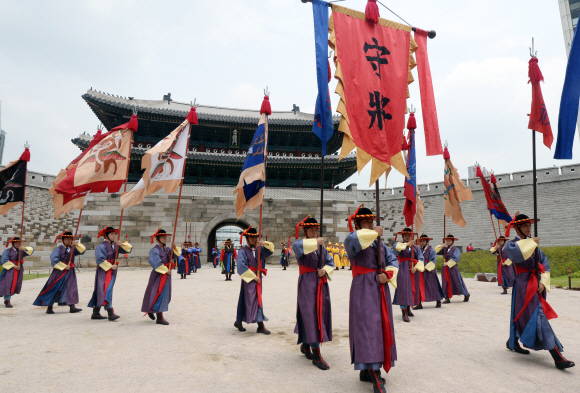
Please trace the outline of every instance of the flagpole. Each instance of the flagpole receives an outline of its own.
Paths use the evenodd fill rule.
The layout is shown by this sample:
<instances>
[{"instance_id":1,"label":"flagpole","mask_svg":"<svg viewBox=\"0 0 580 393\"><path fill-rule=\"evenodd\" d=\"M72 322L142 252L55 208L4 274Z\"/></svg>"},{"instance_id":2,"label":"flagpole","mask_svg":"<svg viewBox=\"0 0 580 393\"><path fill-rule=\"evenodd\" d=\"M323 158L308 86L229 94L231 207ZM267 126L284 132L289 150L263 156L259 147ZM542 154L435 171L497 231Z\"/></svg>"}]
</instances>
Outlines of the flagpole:
<instances>
[{"instance_id":1,"label":"flagpole","mask_svg":"<svg viewBox=\"0 0 580 393\"><path fill-rule=\"evenodd\" d=\"M492 223L492 228L493 228L496 241L497 243L498 238L497 233L495 229L495 226L493 222L493 218L491 213L492 212L488 210L490 215L491 225Z\"/></svg>"},{"instance_id":2,"label":"flagpole","mask_svg":"<svg viewBox=\"0 0 580 393\"><path fill-rule=\"evenodd\" d=\"M27 163L26 161L25 168L25 177L23 194L22 209L21 225L20 236L21 241L23 244L23 234L24 216L25 204L26 194L27 174Z\"/></svg>"},{"instance_id":3,"label":"flagpole","mask_svg":"<svg viewBox=\"0 0 580 393\"><path fill-rule=\"evenodd\" d=\"M377 274L382 274L382 251L383 253L382 247L381 236L377 236ZM376 210L376 218L377 226L380 226L380 214L379 191L379 183L378 179L375 183L375 188Z\"/></svg>"},{"instance_id":4,"label":"flagpole","mask_svg":"<svg viewBox=\"0 0 580 393\"><path fill-rule=\"evenodd\" d=\"M324 192L324 171L325 155L321 153L321 174L320 197L320 237L324 236L323 235L323 216L324 208L323 210ZM318 269L322 269L323 263L324 262L323 257L323 246L319 246L319 252ZM322 142L323 144L326 142ZM323 148L324 151L324 145Z\"/></svg>"},{"instance_id":5,"label":"flagpole","mask_svg":"<svg viewBox=\"0 0 580 393\"><path fill-rule=\"evenodd\" d=\"M189 131L186 145L184 162L183 166L179 192L178 202L175 219L173 231L173 239L176 239L177 234L176 233L177 224L180 207L181 198L185 172L186 165L188 153L190 139L191 133L191 129L193 124L189 123ZM174 251L173 247L171 247L171 254L169 262L169 270L171 270L171 264L173 259Z\"/></svg>"},{"instance_id":6,"label":"flagpole","mask_svg":"<svg viewBox=\"0 0 580 393\"><path fill-rule=\"evenodd\" d=\"M134 132L130 129L129 129L131 133L131 140L129 152L129 157L127 165L126 178L124 185L124 190L123 192L125 193L127 189L128 177L131 159L132 148L133 144L133 138ZM118 236L117 242L119 242L121 238L121 234L123 218L124 214L124 208L121 209ZM119 251L119 246L117 243L116 250L114 263L116 266L118 257Z\"/></svg>"},{"instance_id":7,"label":"flagpole","mask_svg":"<svg viewBox=\"0 0 580 393\"><path fill-rule=\"evenodd\" d=\"M80 223L83 210L84 206L80 208L79 215L77 222L77 225L75 230L75 234L73 240L74 241L76 240ZM74 247L71 246L71 252L69 258L68 267L72 262L72 261L74 253Z\"/></svg>"}]
</instances>

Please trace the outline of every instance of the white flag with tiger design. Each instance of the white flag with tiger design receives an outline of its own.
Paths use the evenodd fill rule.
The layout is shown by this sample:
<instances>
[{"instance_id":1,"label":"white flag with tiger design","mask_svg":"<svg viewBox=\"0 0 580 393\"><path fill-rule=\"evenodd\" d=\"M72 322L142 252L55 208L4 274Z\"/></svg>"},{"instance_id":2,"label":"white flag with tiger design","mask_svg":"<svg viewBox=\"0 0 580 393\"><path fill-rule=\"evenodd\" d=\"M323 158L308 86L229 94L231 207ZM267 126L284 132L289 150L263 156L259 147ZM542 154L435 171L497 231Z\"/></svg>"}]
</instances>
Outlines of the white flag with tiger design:
<instances>
[{"instance_id":1,"label":"white flag with tiger design","mask_svg":"<svg viewBox=\"0 0 580 393\"><path fill-rule=\"evenodd\" d=\"M169 194L175 192L180 184L183 174L183 170L187 156L187 147L191 126L190 122L187 119L167 136L146 152L142 159L141 168L145 169L142 178L134 188L121 196L121 207L125 208L142 203L145 196L152 194L165 187L165 193Z\"/></svg>"}]
</instances>

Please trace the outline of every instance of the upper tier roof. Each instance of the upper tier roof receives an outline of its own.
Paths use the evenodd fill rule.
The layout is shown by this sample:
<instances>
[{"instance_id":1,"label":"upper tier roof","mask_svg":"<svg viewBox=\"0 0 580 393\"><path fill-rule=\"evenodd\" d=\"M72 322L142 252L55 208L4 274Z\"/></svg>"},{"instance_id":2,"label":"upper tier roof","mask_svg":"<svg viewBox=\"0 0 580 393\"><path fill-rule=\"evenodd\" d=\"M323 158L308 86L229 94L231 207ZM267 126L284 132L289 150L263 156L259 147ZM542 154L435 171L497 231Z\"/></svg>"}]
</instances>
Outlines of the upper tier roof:
<instances>
[{"instance_id":1,"label":"upper tier roof","mask_svg":"<svg viewBox=\"0 0 580 393\"><path fill-rule=\"evenodd\" d=\"M98 103L128 111L137 110L139 118L148 113L154 115L172 118L180 122L186 117L190 109L190 104L175 101L159 100L144 100L132 98L115 96L89 89L82 97L88 103L107 129L117 125L108 124L107 114L95 107L92 103ZM198 117L200 122L220 122L251 125L255 127L260 117L259 110L250 110L199 105L197 109ZM301 127L312 126L314 115L298 111L273 111L269 119L269 126ZM340 119L340 115L333 117L334 128L337 129Z\"/></svg>"}]
</instances>

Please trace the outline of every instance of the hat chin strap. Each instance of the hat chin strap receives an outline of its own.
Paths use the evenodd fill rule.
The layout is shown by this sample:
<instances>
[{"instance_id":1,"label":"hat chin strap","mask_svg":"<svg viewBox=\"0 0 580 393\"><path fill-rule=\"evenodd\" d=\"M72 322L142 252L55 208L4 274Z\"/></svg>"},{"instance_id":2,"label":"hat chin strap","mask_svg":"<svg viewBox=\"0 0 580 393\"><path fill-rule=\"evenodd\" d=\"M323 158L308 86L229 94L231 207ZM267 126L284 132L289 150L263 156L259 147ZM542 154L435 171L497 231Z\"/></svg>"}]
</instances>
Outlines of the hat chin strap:
<instances>
[{"instance_id":1,"label":"hat chin strap","mask_svg":"<svg viewBox=\"0 0 580 393\"><path fill-rule=\"evenodd\" d=\"M517 225L513 227L515 229L517 234L523 239L531 238L531 236L525 236L521 230L519 225Z\"/></svg>"}]
</instances>

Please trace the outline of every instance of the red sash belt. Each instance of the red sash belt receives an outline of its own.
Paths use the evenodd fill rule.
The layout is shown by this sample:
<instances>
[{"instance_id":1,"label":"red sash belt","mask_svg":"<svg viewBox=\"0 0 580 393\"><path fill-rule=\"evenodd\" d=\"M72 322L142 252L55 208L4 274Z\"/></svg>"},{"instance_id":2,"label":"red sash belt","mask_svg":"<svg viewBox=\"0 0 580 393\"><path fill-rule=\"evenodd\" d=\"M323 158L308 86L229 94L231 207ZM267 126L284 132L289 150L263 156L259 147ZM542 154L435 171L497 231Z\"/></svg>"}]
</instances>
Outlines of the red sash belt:
<instances>
[{"instance_id":1,"label":"red sash belt","mask_svg":"<svg viewBox=\"0 0 580 393\"><path fill-rule=\"evenodd\" d=\"M444 278L447 284L446 287L447 294L447 298L451 299L453 295L453 291L451 281L449 267L445 265L443 270L444 272ZM448 260L444 262L448 262L450 260Z\"/></svg>"},{"instance_id":2,"label":"red sash belt","mask_svg":"<svg viewBox=\"0 0 580 393\"><path fill-rule=\"evenodd\" d=\"M422 303L425 298L425 288L423 272L420 272L420 280L419 284L420 288L420 296L418 303ZM413 299L416 304L416 298L415 275L412 271L410 274L412 287ZM416 266L419 261L415 259L398 257L399 262L407 261L411 261L410 266L410 270L415 266Z\"/></svg>"},{"instance_id":3,"label":"red sash belt","mask_svg":"<svg viewBox=\"0 0 580 393\"><path fill-rule=\"evenodd\" d=\"M498 284L501 285L503 284L503 277L502 272L503 262L504 262L508 259L502 259L499 255L498 258L499 262L498 271Z\"/></svg>"},{"instance_id":4,"label":"red sash belt","mask_svg":"<svg viewBox=\"0 0 580 393\"><path fill-rule=\"evenodd\" d=\"M148 312L144 314L144 316L148 314L148 313L152 311L151 309L154 305L163 291L167 281L167 274L161 274L159 285L153 302L151 303L151 307ZM166 266L169 270L173 269L175 265L174 263L163 263L162 265Z\"/></svg>"},{"instance_id":5,"label":"red sash belt","mask_svg":"<svg viewBox=\"0 0 580 393\"><path fill-rule=\"evenodd\" d=\"M260 279L260 282L255 284L257 284L258 307L262 307L262 284ZM267 275L267 269L260 268L260 269L257 268L252 266L248 266L248 267L251 271L255 273L259 271L259 272L265 274L263 275ZM259 276L259 273L256 275Z\"/></svg>"},{"instance_id":6,"label":"red sash belt","mask_svg":"<svg viewBox=\"0 0 580 393\"><path fill-rule=\"evenodd\" d=\"M66 275L69 270L64 269L61 274L53 284L51 285L39 294L39 297L47 292L55 285ZM74 270L75 264L74 266L74 262L71 262L70 264L70 268Z\"/></svg>"},{"instance_id":7,"label":"red sash belt","mask_svg":"<svg viewBox=\"0 0 580 393\"><path fill-rule=\"evenodd\" d=\"M383 338L383 344L384 358L383 367L388 374L392 364L391 357L391 348L393 344L393 339L388 311L388 307L386 299L385 285L380 285L381 297L381 318ZM377 268L369 268L352 264L352 274L354 279L356 276L372 273L377 273ZM382 272L387 275L388 279L393 279L393 271L388 272L383 269Z\"/></svg>"},{"instance_id":8,"label":"red sash belt","mask_svg":"<svg viewBox=\"0 0 580 393\"><path fill-rule=\"evenodd\" d=\"M327 283L327 278L325 274L323 277L319 277L317 288L317 306L318 326L320 334L320 342L323 342L322 314L323 300L323 295L322 291L324 283ZM311 268L307 266L301 265L299 267L299 274L301 275L307 273L317 273L317 269Z\"/></svg>"},{"instance_id":9,"label":"red sash belt","mask_svg":"<svg viewBox=\"0 0 580 393\"><path fill-rule=\"evenodd\" d=\"M106 300L106 293L110 284L112 277L113 270L109 269L106 273L105 281L104 286L104 298L105 296L104 304L105 306L109 304ZM112 265L117 265L120 263L113 260L107 259L106 261L110 263Z\"/></svg>"},{"instance_id":10,"label":"red sash belt","mask_svg":"<svg viewBox=\"0 0 580 393\"><path fill-rule=\"evenodd\" d=\"M536 274L535 269L528 269L516 266L515 267L515 271L517 275L524 273L532 272L528 282L526 293L525 302L521 310L518 315L514 318L514 322L518 320L526 309L535 294L538 296L543 308L544 313L548 320L558 317L556 313L551 306L547 303L546 299L537 292L538 286L538 280ZM538 269L541 273L545 273L545 268L543 264L538 264Z\"/></svg>"},{"instance_id":11,"label":"red sash belt","mask_svg":"<svg viewBox=\"0 0 580 393\"><path fill-rule=\"evenodd\" d=\"M20 273L20 271L14 270L12 283L11 285L11 289L10 294L14 293L19 275ZM18 261L11 261L15 266L20 264L22 266L24 261L22 260Z\"/></svg>"}]
</instances>

